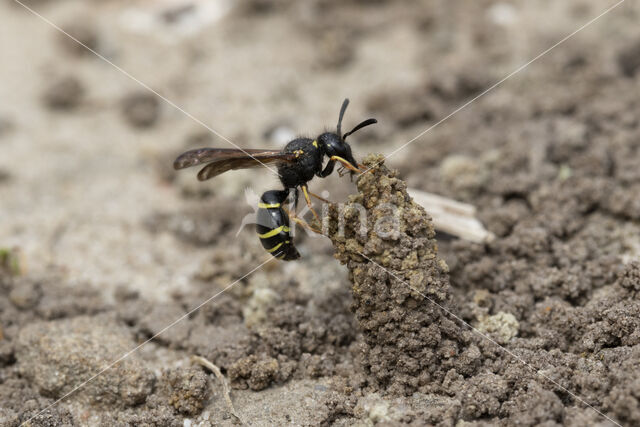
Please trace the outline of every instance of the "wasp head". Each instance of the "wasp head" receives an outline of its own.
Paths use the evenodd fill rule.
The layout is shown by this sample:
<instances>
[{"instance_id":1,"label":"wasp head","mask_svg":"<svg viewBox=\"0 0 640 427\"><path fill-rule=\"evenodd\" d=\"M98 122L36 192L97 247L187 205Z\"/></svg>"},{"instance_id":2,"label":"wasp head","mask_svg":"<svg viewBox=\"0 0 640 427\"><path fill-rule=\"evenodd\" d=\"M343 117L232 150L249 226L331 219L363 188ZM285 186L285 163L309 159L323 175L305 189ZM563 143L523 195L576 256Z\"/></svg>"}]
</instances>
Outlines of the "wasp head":
<instances>
[{"instance_id":1,"label":"wasp head","mask_svg":"<svg viewBox=\"0 0 640 427\"><path fill-rule=\"evenodd\" d=\"M370 118L360 123L351 130L343 135L341 133L341 126L343 117L349 102L349 100L345 99L341 108L336 133L330 132L325 132L318 137L318 143L323 146L328 157L337 156L347 161L356 169L358 168L358 164L353 156L350 145L346 142L346 138L360 129L371 124L377 123L377 120Z\"/></svg>"},{"instance_id":2,"label":"wasp head","mask_svg":"<svg viewBox=\"0 0 640 427\"><path fill-rule=\"evenodd\" d=\"M329 158L336 156L348 161L354 168L359 167L355 159L354 159L350 145L338 134L331 132L322 133L318 138L318 143L324 147L325 153Z\"/></svg>"}]
</instances>

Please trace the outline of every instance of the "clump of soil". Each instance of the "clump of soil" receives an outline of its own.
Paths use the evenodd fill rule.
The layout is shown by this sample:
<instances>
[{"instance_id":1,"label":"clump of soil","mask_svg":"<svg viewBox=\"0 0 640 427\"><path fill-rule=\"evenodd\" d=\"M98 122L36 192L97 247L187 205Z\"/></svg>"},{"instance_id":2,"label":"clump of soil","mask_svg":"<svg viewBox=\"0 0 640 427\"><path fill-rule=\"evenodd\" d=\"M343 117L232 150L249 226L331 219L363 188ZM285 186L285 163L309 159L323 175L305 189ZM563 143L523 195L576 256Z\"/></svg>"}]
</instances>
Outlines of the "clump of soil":
<instances>
[{"instance_id":1,"label":"clump of soil","mask_svg":"<svg viewBox=\"0 0 640 427\"><path fill-rule=\"evenodd\" d=\"M433 384L442 380L448 368L452 367L457 356L469 353L462 333L443 310L451 306L451 299L447 264L438 257L434 229L430 218L423 208L415 203L406 192L406 184L384 165L382 155L369 155L363 162L370 170L357 180L358 194L351 197L345 206L333 206L333 223L329 235L336 250L335 257L348 266L352 285L353 299L352 310L364 335L364 368L377 387L393 393L410 394L416 390L432 389ZM473 352L476 356L463 370L468 375L473 373L480 357L476 348Z\"/></svg>"},{"instance_id":2,"label":"clump of soil","mask_svg":"<svg viewBox=\"0 0 640 427\"><path fill-rule=\"evenodd\" d=\"M126 323L124 315L117 317L114 310L96 290L89 288L69 299L70 289L77 290L61 279L51 272L44 278L11 275L11 271L0 269L0 425L17 426L27 421L37 425L77 425L87 421L68 411L67 403L93 409L96 423L128 425L135 424L182 425L181 417L198 415L219 387L213 386L201 369L150 364L141 350L127 354L138 345L133 335L136 330ZM136 305L139 312L141 301L136 293L119 292L116 296L120 306ZM51 408L47 407L81 385L79 389ZM153 314L143 313L146 322L154 322Z\"/></svg>"},{"instance_id":3,"label":"clump of soil","mask_svg":"<svg viewBox=\"0 0 640 427\"><path fill-rule=\"evenodd\" d=\"M58 36L59 43L64 50L73 56L80 57L93 58L94 54L90 51L98 51L100 46L100 41L98 32L92 23L80 21L70 23L63 28L66 34L60 33ZM70 38L67 34L71 36Z\"/></svg>"},{"instance_id":4,"label":"clump of soil","mask_svg":"<svg viewBox=\"0 0 640 427\"><path fill-rule=\"evenodd\" d=\"M276 378L280 369L277 359L271 358L264 358L259 360L253 355L239 360L230 367L229 372L231 381L241 382L246 389L247 386L254 390L261 390L269 386Z\"/></svg>"},{"instance_id":5,"label":"clump of soil","mask_svg":"<svg viewBox=\"0 0 640 427\"><path fill-rule=\"evenodd\" d=\"M66 111L72 110L78 107L85 93L85 89L83 85L77 77L69 75L54 79L45 90L43 97L46 106L53 110Z\"/></svg>"},{"instance_id":6,"label":"clump of soil","mask_svg":"<svg viewBox=\"0 0 640 427\"><path fill-rule=\"evenodd\" d=\"M19 371L27 378L34 383L43 395L58 398L70 392L81 382L89 379L136 345L129 332L118 324L103 317L81 317L71 319L32 324L21 330L17 340L16 357L19 361ZM146 369L137 357L133 355L90 382L74 397L104 404L130 406L142 403L153 390L155 379L153 373Z\"/></svg>"},{"instance_id":7,"label":"clump of soil","mask_svg":"<svg viewBox=\"0 0 640 427\"><path fill-rule=\"evenodd\" d=\"M122 100L122 113L125 119L132 127L142 129L149 128L155 124L158 118L160 111L160 104L156 95L146 92L135 92L128 95Z\"/></svg>"},{"instance_id":8,"label":"clump of soil","mask_svg":"<svg viewBox=\"0 0 640 427\"><path fill-rule=\"evenodd\" d=\"M618 63L621 70L626 77L633 78L640 66L640 40L637 40L631 44L621 51L618 56Z\"/></svg>"},{"instance_id":9,"label":"clump of soil","mask_svg":"<svg viewBox=\"0 0 640 427\"><path fill-rule=\"evenodd\" d=\"M176 409L179 413L192 416L200 413L206 401L210 396L210 386L207 375L201 369L193 368L184 369L180 368L166 371L163 376L163 380L166 385L168 395L169 393L168 403Z\"/></svg>"}]
</instances>

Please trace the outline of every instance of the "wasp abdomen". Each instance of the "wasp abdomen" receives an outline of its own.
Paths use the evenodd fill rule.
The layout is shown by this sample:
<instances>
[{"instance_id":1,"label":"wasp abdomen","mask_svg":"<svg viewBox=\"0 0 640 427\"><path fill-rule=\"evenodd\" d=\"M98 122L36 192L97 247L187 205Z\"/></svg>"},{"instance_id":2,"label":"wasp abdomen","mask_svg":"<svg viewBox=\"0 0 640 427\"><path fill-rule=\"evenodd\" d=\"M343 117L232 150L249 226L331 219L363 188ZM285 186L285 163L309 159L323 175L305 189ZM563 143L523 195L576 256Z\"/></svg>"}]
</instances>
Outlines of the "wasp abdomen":
<instances>
[{"instance_id":1,"label":"wasp abdomen","mask_svg":"<svg viewBox=\"0 0 640 427\"><path fill-rule=\"evenodd\" d=\"M287 261L299 259L300 255L293 244L290 234L289 222L289 218L282 206L288 196L288 191L279 191L273 190L266 192L262 195L258 206L256 230L258 234L263 247L268 252L278 259Z\"/></svg>"}]
</instances>

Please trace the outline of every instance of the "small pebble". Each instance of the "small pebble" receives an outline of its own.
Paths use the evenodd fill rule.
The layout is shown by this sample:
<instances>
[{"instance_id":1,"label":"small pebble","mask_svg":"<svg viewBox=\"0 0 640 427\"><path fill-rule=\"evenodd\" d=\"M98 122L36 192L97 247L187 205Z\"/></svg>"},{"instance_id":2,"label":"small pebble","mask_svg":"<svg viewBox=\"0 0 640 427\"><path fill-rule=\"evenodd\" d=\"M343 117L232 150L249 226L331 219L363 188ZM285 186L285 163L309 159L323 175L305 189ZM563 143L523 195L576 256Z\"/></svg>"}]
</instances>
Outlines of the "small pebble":
<instances>
[{"instance_id":1,"label":"small pebble","mask_svg":"<svg viewBox=\"0 0 640 427\"><path fill-rule=\"evenodd\" d=\"M18 281L9 294L9 299L13 305L20 309L28 309L34 307L38 302L40 298L40 292L36 285L32 283L28 283L23 281Z\"/></svg>"}]
</instances>

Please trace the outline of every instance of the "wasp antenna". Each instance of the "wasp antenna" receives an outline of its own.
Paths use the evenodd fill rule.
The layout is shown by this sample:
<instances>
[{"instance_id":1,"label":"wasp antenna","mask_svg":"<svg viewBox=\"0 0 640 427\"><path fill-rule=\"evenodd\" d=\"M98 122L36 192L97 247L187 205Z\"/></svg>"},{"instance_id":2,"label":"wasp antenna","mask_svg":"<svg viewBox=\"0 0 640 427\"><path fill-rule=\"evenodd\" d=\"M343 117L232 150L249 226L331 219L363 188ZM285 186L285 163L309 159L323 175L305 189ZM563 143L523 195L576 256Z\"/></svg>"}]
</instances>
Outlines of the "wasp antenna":
<instances>
[{"instance_id":1,"label":"wasp antenna","mask_svg":"<svg viewBox=\"0 0 640 427\"><path fill-rule=\"evenodd\" d=\"M344 114L349 103L349 99L345 98L341 107L339 118L337 126L337 134L340 135L341 133L341 126Z\"/></svg>"},{"instance_id":2,"label":"wasp antenna","mask_svg":"<svg viewBox=\"0 0 640 427\"><path fill-rule=\"evenodd\" d=\"M350 135L354 133L364 127L377 123L377 120L373 118L368 118L370 119L365 120L356 126L350 131L344 134L342 138L344 140Z\"/></svg>"}]
</instances>

